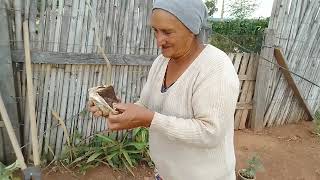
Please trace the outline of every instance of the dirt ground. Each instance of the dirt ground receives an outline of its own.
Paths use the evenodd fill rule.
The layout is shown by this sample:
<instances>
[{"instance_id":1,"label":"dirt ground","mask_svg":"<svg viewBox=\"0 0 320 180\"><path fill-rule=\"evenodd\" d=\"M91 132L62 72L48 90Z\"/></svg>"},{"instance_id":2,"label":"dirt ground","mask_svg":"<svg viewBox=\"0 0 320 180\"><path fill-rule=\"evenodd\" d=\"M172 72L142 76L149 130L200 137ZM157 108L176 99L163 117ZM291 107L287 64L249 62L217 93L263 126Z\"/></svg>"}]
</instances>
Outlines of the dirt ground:
<instances>
[{"instance_id":1,"label":"dirt ground","mask_svg":"<svg viewBox=\"0 0 320 180\"><path fill-rule=\"evenodd\" d=\"M269 128L255 133L249 130L236 131L235 136L235 142L237 162L237 169L244 167L245 164L248 157L255 153L259 155L264 165L264 171L257 174L257 180L320 180L320 138L316 137L311 133L313 124L310 122L301 122L301 123L274 128ZM140 167L135 170L135 177L123 172L116 172L106 167L100 167L89 170L85 175L76 177L67 172L63 173L59 172L43 172L43 180L73 180L77 179L86 180L132 180L130 179L146 180L151 179L152 173L151 169L144 167Z\"/></svg>"}]
</instances>

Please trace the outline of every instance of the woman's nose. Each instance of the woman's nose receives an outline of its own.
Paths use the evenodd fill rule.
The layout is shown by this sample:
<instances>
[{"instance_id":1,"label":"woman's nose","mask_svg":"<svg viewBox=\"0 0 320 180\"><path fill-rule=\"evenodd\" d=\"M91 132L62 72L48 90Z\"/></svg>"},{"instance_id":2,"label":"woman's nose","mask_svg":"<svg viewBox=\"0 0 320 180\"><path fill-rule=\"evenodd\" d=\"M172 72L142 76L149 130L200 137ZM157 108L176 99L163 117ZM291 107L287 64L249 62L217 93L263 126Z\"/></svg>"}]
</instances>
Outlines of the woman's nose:
<instances>
[{"instance_id":1,"label":"woman's nose","mask_svg":"<svg viewBox=\"0 0 320 180\"><path fill-rule=\"evenodd\" d=\"M160 49L166 42L166 38L165 35L161 33L157 33L156 35L157 45Z\"/></svg>"}]
</instances>

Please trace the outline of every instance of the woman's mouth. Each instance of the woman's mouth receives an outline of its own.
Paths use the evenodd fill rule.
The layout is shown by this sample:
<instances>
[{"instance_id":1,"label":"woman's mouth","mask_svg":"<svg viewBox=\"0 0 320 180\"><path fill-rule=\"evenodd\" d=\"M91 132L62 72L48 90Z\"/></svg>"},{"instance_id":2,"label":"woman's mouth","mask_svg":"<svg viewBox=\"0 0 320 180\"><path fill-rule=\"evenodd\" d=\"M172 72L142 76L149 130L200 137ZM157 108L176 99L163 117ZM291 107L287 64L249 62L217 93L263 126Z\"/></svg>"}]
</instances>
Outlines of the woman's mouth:
<instances>
[{"instance_id":1,"label":"woman's mouth","mask_svg":"<svg viewBox=\"0 0 320 180\"><path fill-rule=\"evenodd\" d=\"M170 46L162 46L162 50L166 50L170 48Z\"/></svg>"}]
</instances>

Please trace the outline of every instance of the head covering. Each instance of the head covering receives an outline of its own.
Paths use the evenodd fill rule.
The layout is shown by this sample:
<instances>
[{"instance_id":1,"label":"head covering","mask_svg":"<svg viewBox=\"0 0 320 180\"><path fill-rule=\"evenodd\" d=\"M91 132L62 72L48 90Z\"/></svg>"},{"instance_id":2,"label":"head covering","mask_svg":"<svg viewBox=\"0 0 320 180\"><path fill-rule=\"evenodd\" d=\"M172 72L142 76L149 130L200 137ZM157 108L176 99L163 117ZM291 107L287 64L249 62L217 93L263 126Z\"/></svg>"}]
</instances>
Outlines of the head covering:
<instances>
[{"instance_id":1,"label":"head covering","mask_svg":"<svg viewBox=\"0 0 320 180\"><path fill-rule=\"evenodd\" d=\"M153 9L162 9L172 14L178 18L193 34L197 35L199 34L202 27L206 25L206 23L208 15L207 9L203 1L201 0L155 0L153 5Z\"/></svg>"}]
</instances>

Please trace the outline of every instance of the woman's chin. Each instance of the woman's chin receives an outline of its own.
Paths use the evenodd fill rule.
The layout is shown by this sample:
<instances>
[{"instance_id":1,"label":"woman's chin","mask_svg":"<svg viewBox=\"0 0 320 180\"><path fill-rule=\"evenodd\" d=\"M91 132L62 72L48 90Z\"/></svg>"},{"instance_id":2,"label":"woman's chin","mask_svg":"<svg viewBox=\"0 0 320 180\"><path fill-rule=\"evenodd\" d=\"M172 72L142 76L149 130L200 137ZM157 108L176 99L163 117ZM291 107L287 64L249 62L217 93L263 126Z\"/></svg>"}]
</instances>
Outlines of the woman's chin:
<instances>
[{"instance_id":1,"label":"woman's chin","mask_svg":"<svg viewBox=\"0 0 320 180\"><path fill-rule=\"evenodd\" d=\"M161 49L163 50L161 51L163 56L167 58L169 58L173 55L172 52L171 52L168 50Z\"/></svg>"}]
</instances>

